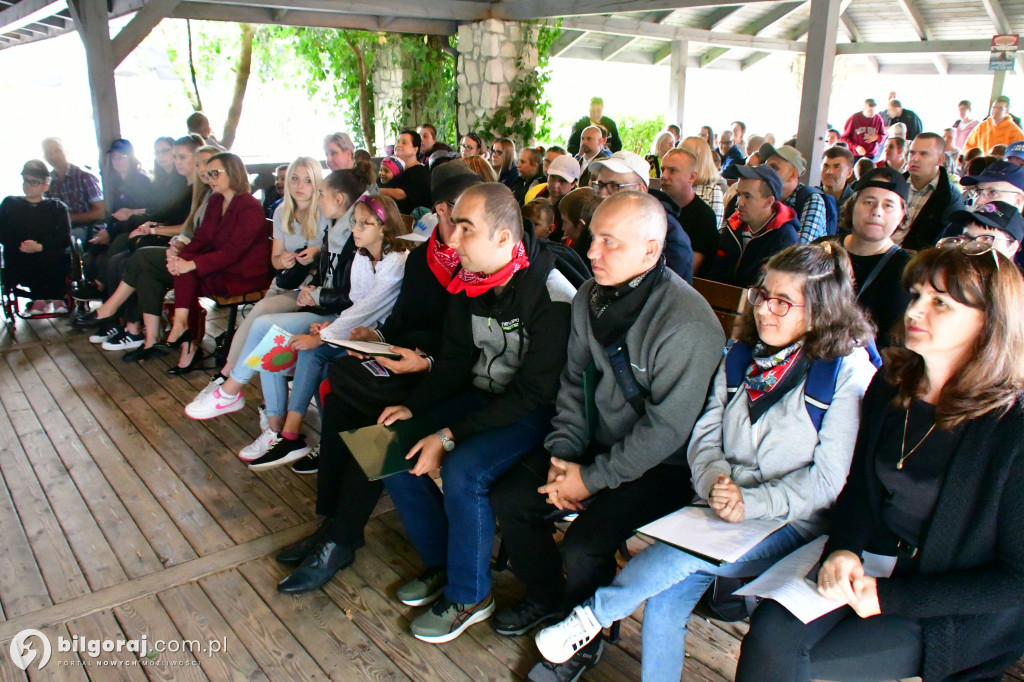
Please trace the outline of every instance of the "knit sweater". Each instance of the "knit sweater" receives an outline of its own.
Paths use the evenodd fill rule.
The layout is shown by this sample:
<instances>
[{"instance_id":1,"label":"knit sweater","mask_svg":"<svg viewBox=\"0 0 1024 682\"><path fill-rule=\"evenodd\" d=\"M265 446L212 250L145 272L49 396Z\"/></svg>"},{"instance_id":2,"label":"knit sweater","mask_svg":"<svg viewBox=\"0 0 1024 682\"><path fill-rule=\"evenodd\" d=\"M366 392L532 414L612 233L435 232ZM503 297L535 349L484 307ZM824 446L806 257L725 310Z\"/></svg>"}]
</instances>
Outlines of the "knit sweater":
<instances>
[{"instance_id":1,"label":"knit sweater","mask_svg":"<svg viewBox=\"0 0 1024 682\"><path fill-rule=\"evenodd\" d=\"M730 398L727 392L725 362L720 364L704 411L694 428L688 451L695 492L706 501L720 474L728 475L742 490L746 519L779 519L787 521L806 538L813 538L825 531L824 512L831 507L844 485L853 454L854 443L859 424L861 399L875 372L866 351L857 348L852 354L842 359L833 400L822 421L820 430L816 430L807 412L804 391L805 377L752 424L750 420L748 394L742 387Z\"/></svg>"},{"instance_id":2,"label":"knit sweater","mask_svg":"<svg viewBox=\"0 0 1024 682\"><path fill-rule=\"evenodd\" d=\"M1024 653L1024 490L1024 408L1019 403L1003 416L993 413L968 421L947 469L939 496L919 549L915 572L876 581L881 613L920 619L924 644L923 681L938 680L995 679ZM859 554L883 526L882 511L885 489L875 473L875 459L883 413L888 409L897 389L878 374L867 390L862 407L862 418L849 479L834 508L832 529L823 557L841 548Z\"/></svg>"},{"instance_id":3,"label":"knit sweater","mask_svg":"<svg viewBox=\"0 0 1024 682\"><path fill-rule=\"evenodd\" d=\"M722 328L706 300L668 268L661 281L653 288L645 305L624 338L635 380L649 395L644 416L639 416L626 400L616 380L608 355L592 333L588 304L595 281L586 282L574 300L568 358L561 378L552 433L546 438L545 447L554 456L571 461L581 461L590 441L584 407L583 374L593 359L598 373L594 398L597 416L593 439L610 447L580 469L583 482L590 494L637 479L654 466L670 458L685 466L685 446L702 405L709 381L722 354L724 339Z\"/></svg>"}]
</instances>

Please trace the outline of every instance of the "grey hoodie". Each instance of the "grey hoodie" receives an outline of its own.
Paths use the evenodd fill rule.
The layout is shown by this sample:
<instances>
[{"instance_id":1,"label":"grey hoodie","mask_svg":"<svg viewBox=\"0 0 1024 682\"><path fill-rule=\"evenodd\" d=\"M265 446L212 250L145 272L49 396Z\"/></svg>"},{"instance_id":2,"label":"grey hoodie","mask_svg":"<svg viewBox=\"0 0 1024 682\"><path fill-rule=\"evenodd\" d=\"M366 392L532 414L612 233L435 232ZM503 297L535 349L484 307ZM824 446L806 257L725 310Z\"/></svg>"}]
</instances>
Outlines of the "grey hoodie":
<instances>
[{"instance_id":1,"label":"grey hoodie","mask_svg":"<svg viewBox=\"0 0 1024 682\"><path fill-rule=\"evenodd\" d=\"M594 395L598 415L594 438L612 447L581 468L582 481L591 494L634 480L683 449L706 397L708 384L724 349L724 335L721 326L705 299L667 267L662 280L653 289L639 316L625 337L635 381L649 393L644 417L639 417L619 388L606 353L592 334L588 307L594 279L584 283L572 304L572 321L567 360L561 379L552 431L544 445L555 457L580 462L589 442L584 411L583 373L593 358L599 375Z\"/></svg>"},{"instance_id":2,"label":"grey hoodie","mask_svg":"<svg viewBox=\"0 0 1024 682\"><path fill-rule=\"evenodd\" d=\"M694 428L688 451L695 492L705 501L720 473L729 476L742 490L746 519L784 519L807 539L825 532L823 513L831 507L846 482L859 427L861 400L876 370L864 349L857 349L842 360L833 401L825 413L820 430L816 431L806 410L803 383L793 388L754 423L750 423L747 393L742 386L728 401L724 361L720 366L704 411Z\"/></svg>"}]
</instances>

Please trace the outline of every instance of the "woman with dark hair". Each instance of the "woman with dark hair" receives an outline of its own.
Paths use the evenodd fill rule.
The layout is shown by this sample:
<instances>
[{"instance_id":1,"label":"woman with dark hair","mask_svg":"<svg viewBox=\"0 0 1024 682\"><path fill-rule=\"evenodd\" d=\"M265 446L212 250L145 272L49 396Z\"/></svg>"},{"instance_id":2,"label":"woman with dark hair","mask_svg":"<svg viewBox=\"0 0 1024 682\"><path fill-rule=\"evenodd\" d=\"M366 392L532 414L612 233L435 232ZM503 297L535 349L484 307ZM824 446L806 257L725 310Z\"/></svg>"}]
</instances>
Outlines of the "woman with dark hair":
<instances>
[{"instance_id":1,"label":"woman with dark hair","mask_svg":"<svg viewBox=\"0 0 1024 682\"><path fill-rule=\"evenodd\" d=\"M706 125L701 127L698 137L708 144L710 149L717 149L717 135L712 127Z\"/></svg>"},{"instance_id":2,"label":"woman with dark hair","mask_svg":"<svg viewBox=\"0 0 1024 682\"><path fill-rule=\"evenodd\" d=\"M176 176L180 177L175 168L173 161L173 147L175 143L175 138L168 136L163 136L157 138L154 142L154 155L153 182L154 188L161 187L163 183L167 182Z\"/></svg>"},{"instance_id":3,"label":"woman with dark hair","mask_svg":"<svg viewBox=\"0 0 1024 682\"><path fill-rule=\"evenodd\" d=\"M175 306L172 322L164 347L181 351L178 368L191 369L197 366L202 354L197 343L203 339L194 339L189 327L189 316L198 312L199 296L220 295L230 296L268 288L272 277L270 232L260 202L251 195L247 171L240 158L228 151L210 157L206 171L212 192L202 224L189 243L175 256L167 261L168 272L174 276Z\"/></svg>"},{"instance_id":4,"label":"woman with dark hair","mask_svg":"<svg viewBox=\"0 0 1024 682\"><path fill-rule=\"evenodd\" d=\"M986 244L972 242L920 251L907 265L902 281L912 297L894 346L886 351L885 371L876 376L864 397L861 424L849 477L836 505L817 580L818 592L837 603L837 609L805 625L775 601L765 601L756 609L742 647L736 680L887 680L919 676L926 680L995 680L1024 653L1024 414L1020 402L1024 381L1024 283L1013 263ZM867 576L863 562L869 553L886 568Z\"/></svg>"},{"instance_id":5,"label":"woman with dark hair","mask_svg":"<svg viewBox=\"0 0 1024 682\"><path fill-rule=\"evenodd\" d=\"M880 348L888 347L891 331L902 318L910 297L901 285L902 271L912 256L893 242L892 234L908 221L907 206L909 191L907 180L899 173L889 168L876 168L866 173L854 187L855 193L841 208L840 225L841 243L849 254L853 269L858 303L865 308L875 323L878 331L876 342Z\"/></svg>"},{"instance_id":6,"label":"woman with dark hair","mask_svg":"<svg viewBox=\"0 0 1024 682\"><path fill-rule=\"evenodd\" d=\"M127 235L131 241L123 240L124 249L109 258L106 275L107 289L111 293L100 308L75 319L73 324L80 328L97 328L89 338L92 343L101 343L104 350L132 350L123 357L127 360L138 360L148 356L159 338L163 296L174 281L166 268L166 254L176 250L175 239L187 243L201 219L210 191L204 175L206 161L219 152L215 147L201 146L199 135L188 135L176 141L172 152L176 172L186 177L185 190L174 204L151 216L142 216L144 222ZM145 325L145 334L139 327L140 320ZM124 328L119 323L119 318L125 318ZM143 289L137 296L136 288Z\"/></svg>"},{"instance_id":7,"label":"woman with dark hair","mask_svg":"<svg viewBox=\"0 0 1024 682\"><path fill-rule=\"evenodd\" d=\"M540 652L553 663L565 662L615 621L627 617L646 601L643 623L643 679L649 681L681 679L686 628L690 613L715 576L750 576L822 533L825 513L843 486L853 452L853 438L858 428L861 398L876 370L862 346L873 330L854 302L850 263L842 248L829 244L792 246L769 259L759 285L749 290L750 305L740 322L739 339L716 373L705 408L693 429L687 452L695 491L716 517L735 524L748 519L770 519L788 522L733 564L718 565L658 541L629 561L610 586L599 589L585 604L576 607L565 621L542 630L535 638ZM827 410L814 412L805 401L805 387L815 363L823 363L836 373L835 390Z\"/></svg>"},{"instance_id":8,"label":"woman with dark hair","mask_svg":"<svg viewBox=\"0 0 1024 682\"><path fill-rule=\"evenodd\" d=\"M389 197L395 201L401 213L409 216L415 208L431 206L429 169L417 160L422 140L416 131L407 129L400 133L395 148L395 154L404 164L404 171L379 189L380 195Z\"/></svg>"},{"instance_id":9,"label":"woman with dark hair","mask_svg":"<svg viewBox=\"0 0 1024 682\"><path fill-rule=\"evenodd\" d=\"M467 158L473 156L481 156L484 152L484 143L480 136L474 132L470 132L463 136L462 141L460 146L462 158Z\"/></svg>"}]
</instances>

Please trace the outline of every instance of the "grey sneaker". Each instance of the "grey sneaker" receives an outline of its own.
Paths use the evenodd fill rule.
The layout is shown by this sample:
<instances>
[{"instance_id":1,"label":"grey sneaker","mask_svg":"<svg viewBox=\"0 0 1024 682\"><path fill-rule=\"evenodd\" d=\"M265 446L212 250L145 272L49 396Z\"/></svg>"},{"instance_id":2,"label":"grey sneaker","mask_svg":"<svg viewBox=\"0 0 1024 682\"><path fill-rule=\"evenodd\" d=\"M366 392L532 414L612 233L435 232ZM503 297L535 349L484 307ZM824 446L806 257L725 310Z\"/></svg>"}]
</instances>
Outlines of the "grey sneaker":
<instances>
[{"instance_id":1,"label":"grey sneaker","mask_svg":"<svg viewBox=\"0 0 1024 682\"><path fill-rule=\"evenodd\" d=\"M457 604L444 597L438 600L425 612L416 617L410 624L410 630L417 639L432 643L444 643L456 638L471 625L489 618L494 610L494 601L489 594L482 600L474 604Z\"/></svg>"},{"instance_id":2,"label":"grey sneaker","mask_svg":"<svg viewBox=\"0 0 1024 682\"><path fill-rule=\"evenodd\" d=\"M435 600L443 591L447 582L447 573L444 567L428 569L418 577L401 586L397 591L396 595L402 603L411 606L422 606Z\"/></svg>"}]
</instances>

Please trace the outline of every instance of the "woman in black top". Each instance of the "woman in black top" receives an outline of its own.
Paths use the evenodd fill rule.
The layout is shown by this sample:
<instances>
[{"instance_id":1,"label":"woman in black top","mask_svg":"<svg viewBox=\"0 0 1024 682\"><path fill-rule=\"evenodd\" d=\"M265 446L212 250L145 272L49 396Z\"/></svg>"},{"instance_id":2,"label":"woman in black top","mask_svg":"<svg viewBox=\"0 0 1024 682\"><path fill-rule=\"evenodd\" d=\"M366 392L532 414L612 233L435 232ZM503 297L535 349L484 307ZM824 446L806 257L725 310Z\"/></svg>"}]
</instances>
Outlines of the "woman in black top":
<instances>
[{"instance_id":1,"label":"woman in black top","mask_svg":"<svg viewBox=\"0 0 1024 682\"><path fill-rule=\"evenodd\" d=\"M1008 259L981 245L932 248L918 253L908 265L902 281L912 296L902 327L895 334L896 345L886 351L886 364L866 392L851 473L833 511L833 525L817 580L819 593L844 605L805 625L774 601L765 601L754 613L741 653L736 681L829 679L882 680L919 676L925 681L995 679L1024 652L1024 413L1019 399L1024 386L1024 281ZM879 555L885 569L866 576L863 561L867 553Z\"/></svg>"},{"instance_id":2,"label":"woman in black top","mask_svg":"<svg viewBox=\"0 0 1024 682\"><path fill-rule=\"evenodd\" d=\"M404 171L380 188L380 194L392 198L403 215L410 215L416 207L432 207L430 188L430 175L428 167L418 162L417 157L421 144L421 139L418 133L412 130L402 130L395 146L395 155L405 164Z\"/></svg>"},{"instance_id":3,"label":"woman in black top","mask_svg":"<svg viewBox=\"0 0 1024 682\"><path fill-rule=\"evenodd\" d=\"M49 172L41 161L33 160L26 163L22 170L24 197L7 196L0 205L0 243L3 247L3 271L1 276L7 288L19 285L29 290L33 299L26 312L29 316L50 313L67 313L65 298L70 264L66 250L70 244L70 218L68 208L62 201L43 197L49 186Z\"/></svg>"},{"instance_id":4,"label":"woman in black top","mask_svg":"<svg viewBox=\"0 0 1024 682\"><path fill-rule=\"evenodd\" d=\"M895 244L890 236L907 221L908 184L901 174L887 168L878 168L866 173L854 187L855 192L850 201L845 202L841 217L841 233L850 233L841 240L849 255L853 268L858 302L870 315L877 327L877 346L882 348L888 347L893 329L901 319L909 301L909 295L901 285L902 271L912 255Z\"/></svg>"}]
</instances>

